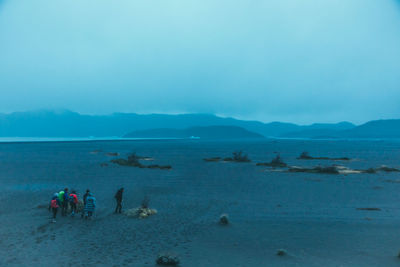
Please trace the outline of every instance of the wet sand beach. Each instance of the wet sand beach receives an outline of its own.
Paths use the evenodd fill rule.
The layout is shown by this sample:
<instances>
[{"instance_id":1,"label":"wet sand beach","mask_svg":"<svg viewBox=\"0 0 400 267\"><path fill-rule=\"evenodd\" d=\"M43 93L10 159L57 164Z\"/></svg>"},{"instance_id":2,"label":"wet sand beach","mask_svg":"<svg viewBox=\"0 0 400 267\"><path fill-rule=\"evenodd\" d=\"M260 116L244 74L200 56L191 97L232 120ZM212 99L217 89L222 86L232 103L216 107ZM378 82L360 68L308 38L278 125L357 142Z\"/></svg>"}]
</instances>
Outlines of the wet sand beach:
<instances>
[{"instance_id":1,"label":"wet sand beach","mask_svg":"<svg viewBox=\"0 0 400 267\"><path fill-rule=\"evenodd\" d=\"M318 155L333 157L345 156L356 160L343 164L355 170L383 165L399 167L400 143L396 141L328 141L282 140L214 142L181 140L159 141L96 142L0 143L0 266L154 266L158 253L168 251L179 254L182 266L395 266L399 264L398 254L400 250L400 183L392 182L400 179L399 173L353 174L339 175L278 172L266 167L255 166L257 162L269 162L278 152L289 165L313 166L324 162L302 162L296 159L303 150ZM80 200L86 189L90 188L97 200L98 208L94 220L58 216L56 223L51 223L50 214L46 207L53 193L65 187L77 190ZM158 213L145 219L139 219L113 214L115 206L114 194L121 186L125 187L123 209L138 207L145 196L149 196L151 208L157 209ZM172 165L172 170L163 170L120 166L109 162L113 157L106 153L118 153L123 157L133 151L142 156L154 158L151 163L143 160L143 164ZM204 162L203 158L229 156L235 150L243 150L252 159L250 163ZM225 227L218 224L219 215L229 213L230 224ZM276 255L279 249L286 251L284 256Z\"/></svg>"}]
</instances>

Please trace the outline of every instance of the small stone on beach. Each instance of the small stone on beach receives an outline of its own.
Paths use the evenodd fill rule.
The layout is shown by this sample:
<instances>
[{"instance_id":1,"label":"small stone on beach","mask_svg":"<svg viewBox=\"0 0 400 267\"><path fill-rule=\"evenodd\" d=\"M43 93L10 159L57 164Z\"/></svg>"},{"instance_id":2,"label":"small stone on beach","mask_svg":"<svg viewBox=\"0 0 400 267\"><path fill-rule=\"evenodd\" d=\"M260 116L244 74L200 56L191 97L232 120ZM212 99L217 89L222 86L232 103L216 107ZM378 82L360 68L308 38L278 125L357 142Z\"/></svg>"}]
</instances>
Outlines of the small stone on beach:
<instances>
[{"instance_id":1,"label":"small stone on beach","mask_svg":"<svg viewBox=\"0 0 400 267\"><path fill-rule=\"evenodd\" d=\"M229 218L227 214L223 214L220 216L219 223L222 225L228 225L229 223Z\"/></svg>"},{"instance_id":2,"label":"small stone on beach","mask_svg":"<svg viewBox=\"0 0 400 267\"><path fill-rule=\"evenodd\" d=\"M179 257L170 253L162 253L158 255L156 262L159 265L164 265L175 266L179 265L180 261Z\"/></svg>"},{"instance_id":3,"label":"small stone on beach","mask_svg":"<svg viewBox=\"0 0 400 267\"><path fill-rule=\"evenodd\" d=\"M283 256L287 255L287 251L283 249L279 249L276 254L278 256Z\"/></svg>"}]
</instances>

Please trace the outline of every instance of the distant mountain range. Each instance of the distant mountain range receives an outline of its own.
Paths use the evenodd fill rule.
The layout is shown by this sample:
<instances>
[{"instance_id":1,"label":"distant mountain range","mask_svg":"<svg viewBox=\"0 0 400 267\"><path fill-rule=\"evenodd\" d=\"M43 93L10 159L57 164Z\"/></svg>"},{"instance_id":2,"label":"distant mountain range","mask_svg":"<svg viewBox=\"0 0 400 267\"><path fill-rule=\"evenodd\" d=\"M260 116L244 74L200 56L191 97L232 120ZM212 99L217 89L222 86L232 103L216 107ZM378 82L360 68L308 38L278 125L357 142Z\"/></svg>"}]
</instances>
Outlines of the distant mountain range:
<instances>
[{"instance_id":1,"label":"distant mountain range","mask_svg":"<svg viewBox=\"0 0 400 267\"><path fill-rule=\"evenodd\" d=\"M226 134L232 133L232 138L246 132L245 136L252 135L261 135L265 137L308 138L400 138L400 120L385 120L371 121L362 125L358 126L348 122L342 122L334 124L314 124L305 126L288 123L278 122L264 123L257 121L249 121L230 118L224 118L208 114L186 114L178 115L156 114L142 115L138 114L118 113L110 115L83 115L69 111L35 111L33 112L17 112L9 114L0 114L0 137L118 137L143 135L142 137L159 136L165 133L169 137L176 135L176 137L189 136L203 136L203 138L215 138L224 132ZM235 126L234 131L230 131L220 126ZM215 128L203 128L212 126ZM228 134L225 138L231 138Z\"/></svg>"}]
</instances>

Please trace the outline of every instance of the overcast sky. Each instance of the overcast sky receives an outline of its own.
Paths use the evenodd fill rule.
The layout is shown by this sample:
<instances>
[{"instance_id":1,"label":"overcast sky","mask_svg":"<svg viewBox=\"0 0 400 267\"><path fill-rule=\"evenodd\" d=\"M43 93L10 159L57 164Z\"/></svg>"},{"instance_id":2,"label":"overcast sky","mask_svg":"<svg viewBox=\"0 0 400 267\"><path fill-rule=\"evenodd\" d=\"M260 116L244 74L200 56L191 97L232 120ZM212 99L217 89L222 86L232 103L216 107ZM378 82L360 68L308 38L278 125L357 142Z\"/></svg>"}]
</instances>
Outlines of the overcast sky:
<instances>
[{"instance_id":1,"label":"overcast sky","mask_svg":"<svg viewBox=\"0 0 400 267\"><path fill-rule=\"evenodd\" d=\"M157 113L214 113L226 116L267 121L279 120L300 123L350 121L358 123L381 118L400 118L400 0L221 0L59 0L0 0L0 113L47 108L63 108L90 114L106 114L114 112Z\"/></svg>"}]
</instances>

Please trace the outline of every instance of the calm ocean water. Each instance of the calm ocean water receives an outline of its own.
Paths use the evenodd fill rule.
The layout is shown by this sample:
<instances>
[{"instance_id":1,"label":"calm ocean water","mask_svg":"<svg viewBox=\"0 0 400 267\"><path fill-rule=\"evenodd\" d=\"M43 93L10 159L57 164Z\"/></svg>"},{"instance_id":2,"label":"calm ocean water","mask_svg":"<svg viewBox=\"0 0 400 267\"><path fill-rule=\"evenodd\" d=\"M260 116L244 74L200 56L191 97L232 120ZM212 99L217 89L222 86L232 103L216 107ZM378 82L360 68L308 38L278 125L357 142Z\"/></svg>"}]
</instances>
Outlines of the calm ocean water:
<instances>
[{"instance_id":1,"label":"calm ocean water","mask_svg":"<svg viewBox=\"0 0 400 267\"><path fill-rule=\"evenodd\" d=\"M382 219L400 219L400 183L395 182L400 179L399 173L356 174L348 175L330 175L278 172L272 172L267 168L255 166L255 162L266 162L271 160L278 152L289 165L306 166L340 164L353 168L362 169L384 165L400 168L400 141L337 141L284 140L238 141L164 140L147 140L115 141L66 142L0 143L0 191L9 193L30 192L38 199L47 200L50 195L66 186L76 189L80 194L88 187L96 194L100 207L108 209L112 208L114 191L121 186L126 187L126 202L136 203L145 195L149 195L157 207L161 207L167 203L182 202L200 206L217 205L220 212L227 212L241 220L253 219L260 220L277 217L284 218L306 218L310 219L335 218L340 220L365 218L366 212L354 210L359 207L377 207L383 210L375 215ZM107 152L119 152L123 158L130 152L135 152L139 155L153 157L156 164L173 166L171 171L121 167L108 162L114 157L106 155ZM226 157L240 149L249 155L252 163L207 163L202 160L207 157ZM296 159L302 151L308 151L312 156L346 157L355 159L349 162L315 161L302 161ZM101 167L101 163L109 163L107 167ZM100 153L90 153L100 149Z\"/></svg>"}]
</instances>

